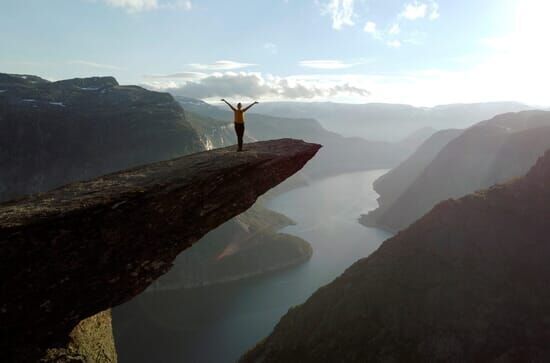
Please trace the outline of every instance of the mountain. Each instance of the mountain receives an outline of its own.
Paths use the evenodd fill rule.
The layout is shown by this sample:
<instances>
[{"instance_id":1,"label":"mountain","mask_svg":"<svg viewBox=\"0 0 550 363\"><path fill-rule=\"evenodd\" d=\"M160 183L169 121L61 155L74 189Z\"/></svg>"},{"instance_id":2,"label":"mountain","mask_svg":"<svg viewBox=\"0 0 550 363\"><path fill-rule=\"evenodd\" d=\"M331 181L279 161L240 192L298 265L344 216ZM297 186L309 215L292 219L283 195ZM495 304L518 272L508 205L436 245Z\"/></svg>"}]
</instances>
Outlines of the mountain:
<instances>
[{"instance_id":1,"label":"mountain","mask_svg":"<svg viewBox=\"0 0 550 363\"><path fill-rule=\"evenodd\" d=\"M403 160L419 145L414 142L422 143L426 130L400 143L370 141L357 137L343 137L337 133L326 130L318 121L309 116L305 118L290 118L265 115L249 111L247 114L246 135L255 140L266 140L287 137L291 137L322 144L323 148L314 160L305 167L301 174L305 174L309 178L316 178L334 175L354 171L391 168ZM200 101L180 96L174 96L186 110L199 115L226 122L227 126L232 129L233 114L229 111ZM418 132L418 127L413 130Z\"/></svg>"},{"instance_id":2,"label":"mountain","mask_svg":"<svg viewBox=\"0 0 550 363\"><path fill-rule=\"evenodd\" d=\"M120 86L113 77L98 77L50 82L35 76L0 74L0 201L53 188L69 182L87 179L133 166L172 158L204 149L197 133L187 121L182 108L169 94L153 92L134 86Z\"/></svg>"},{"instance_id":3,"label":"mountain","mask_svg":"<svg viewBox=\"0 0 550 363\"><path fill-rule=\"evenodd\" d=\"M448 142L427 166L421 162L416 170L414 164L407 164L403 166L411 166L418 175L412 183L409 179L395 180L405 173L402 167L384 179L389 183L377 182L376 188L385 196L392 194L394 195L381 200L381 209L362 219L364 223L395 231L405 228L442 200L459 197L502 181L524 174L544 150L550 148L550 112L542 111L525 111L517 113L511 113L500 115L469 128L460 135ZM400 186L393 191L391 184Z\"/></svg>"},{"instance_id":4,"label":"mountain","mask_svg":"<svg viewBox=\"0 0 550 363\"><path fill-rule=\"evenodd\" d=\"M388 240L373 254L355 263L333 282L314 293L303 305L290 309L270 335L242 358L242 362L527 362L545 362L550 360L548 342L550 338L550 294L548 288L550 275L550 149L524 177L459 199L444 201L411 226Z\"/></svg>"},{"instance_id":5,"label":"mountain","mask_svg":"<svg viewBox=\"0 0 550 363\"><path fill-rule=\"evenodd\" d=\"M514 112L531 109L528 105L512 102L502 102L467 104L457 104L438 106L431 108L420 108L407 105L371 103L367 104L345 104L325 102L314 103L292 102L278 102L274 103L262 103L255 108L254 112L277 116L300 118L305 117L317 119L327 129L345 136L361 137L370 140L388 141L395 142L404 138L422 127L431 127L439 130L453 128L465 128L503 113Z\"/></svg>"}]
</instances>

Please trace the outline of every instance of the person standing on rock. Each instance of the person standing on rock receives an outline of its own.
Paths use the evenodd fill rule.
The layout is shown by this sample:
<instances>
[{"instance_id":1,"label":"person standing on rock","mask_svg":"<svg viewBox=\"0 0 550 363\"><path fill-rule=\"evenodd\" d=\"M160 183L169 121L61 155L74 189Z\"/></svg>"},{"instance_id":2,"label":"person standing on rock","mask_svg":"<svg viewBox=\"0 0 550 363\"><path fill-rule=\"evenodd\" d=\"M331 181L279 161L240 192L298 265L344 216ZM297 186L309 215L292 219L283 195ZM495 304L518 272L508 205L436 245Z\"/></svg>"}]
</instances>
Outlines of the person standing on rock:
<instances>
[{"instance_id":1,"label":"person standing on rock","mask_svg":"<svg viewBox=\"0 0 550 363\"><path fill-rule=\"evenodd\" d=\"M228 102L224 99L220 100L224 102L233 110L234 114L234 122L235 130L237 135L238 143L238 152L243 151L242 147L243 145L243 139L245 127L244 124L244 113L253 106L260 102L254 102L248 106L243 109L241 103L237 103L237 108L234 107Z\"/></svg>"}]
</instances>

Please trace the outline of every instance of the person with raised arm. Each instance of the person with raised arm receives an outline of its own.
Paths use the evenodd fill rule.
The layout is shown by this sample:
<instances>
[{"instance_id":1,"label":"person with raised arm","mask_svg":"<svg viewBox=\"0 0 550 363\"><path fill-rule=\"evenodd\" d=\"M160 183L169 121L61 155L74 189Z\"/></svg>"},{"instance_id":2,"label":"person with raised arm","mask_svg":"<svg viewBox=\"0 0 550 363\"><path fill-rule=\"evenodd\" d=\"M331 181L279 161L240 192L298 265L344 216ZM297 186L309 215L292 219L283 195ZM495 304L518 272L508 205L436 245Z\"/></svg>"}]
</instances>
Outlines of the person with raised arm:
<instances>
[{"instance_id":1,"label":"person with raised arm","mask_svg":"<svg viewBox=\"0 0 550 363\"><path fill-rule=\"evenodd\" d=\"M243 109L241 103L238 103L236 108L224 99L220 100L224 102L231 108L234 113L234 121L235 131L237 135L238 143L238 147L237 151L242 152L244 132L245 130L244 123L244 113L249 109L260 102L255 101L251 104Z\"/></svg>"}]
</instances>

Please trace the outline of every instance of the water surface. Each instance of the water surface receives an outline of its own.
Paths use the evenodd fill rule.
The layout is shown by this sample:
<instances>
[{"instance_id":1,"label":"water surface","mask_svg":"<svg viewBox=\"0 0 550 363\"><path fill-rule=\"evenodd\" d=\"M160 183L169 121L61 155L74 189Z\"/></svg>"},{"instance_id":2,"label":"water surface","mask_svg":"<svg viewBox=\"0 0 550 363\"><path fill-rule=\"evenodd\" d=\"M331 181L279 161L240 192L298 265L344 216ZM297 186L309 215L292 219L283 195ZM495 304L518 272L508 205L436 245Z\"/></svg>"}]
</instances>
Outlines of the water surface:
<instances>
[{"instance_id":1,"label":"water surface","mask_svg":"<svg viewBox=\"0 0 550 363\"><path fill-rule=\"evenodd\" d=\"M287 227L283 231L300 237L310 242L313 247L314 253L310 261L294 268L264 276L232 283L194 289L158 292L142 294L121 308L114 309L113 317L116 342L120 362L179 362L216 363L233 362L258 341L269 334L275 325L290 307L304 302L315 290L333 280L355 261L372 253L389 234L380 230L361 226L357 221L359 215L375 208L377 195L372 188L372 182L386 171L370 171L342 175L322 180L280 195L267 203L267 207L291 217L298 224Z\"/></svg>"}]
</instances>

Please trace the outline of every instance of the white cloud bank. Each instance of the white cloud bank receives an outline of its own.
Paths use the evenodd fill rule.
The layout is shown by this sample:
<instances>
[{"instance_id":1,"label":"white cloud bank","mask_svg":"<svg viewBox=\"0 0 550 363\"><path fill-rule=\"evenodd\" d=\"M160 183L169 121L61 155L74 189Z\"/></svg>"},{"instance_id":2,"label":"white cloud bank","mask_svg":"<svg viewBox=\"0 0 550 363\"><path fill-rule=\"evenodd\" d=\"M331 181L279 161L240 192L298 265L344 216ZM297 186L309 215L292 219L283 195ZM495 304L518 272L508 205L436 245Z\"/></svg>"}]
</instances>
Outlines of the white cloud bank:
<instances>
[{"instance_id":1,"label":"white cloud bank","mask_svg":"<svg viewBox=\"0 0 550 363\"><path fill-rule=\"evenodd\" d=\"M334 97L350 97L363 98L365 102L370 94L365 88L358 87L349 82L344 82L333 80L320 81L317 77L303 76L280 77L252 72L225 72L206 75L202 79L188 80L181 84L168 75L164 77L164 82L159 82L160 76L157 76L157 81L145 83L153 88L166 90L178 94L193 98L204 99L232 98L253 99L286 100L330 99Z\"/></svg>"}]
</instances>

